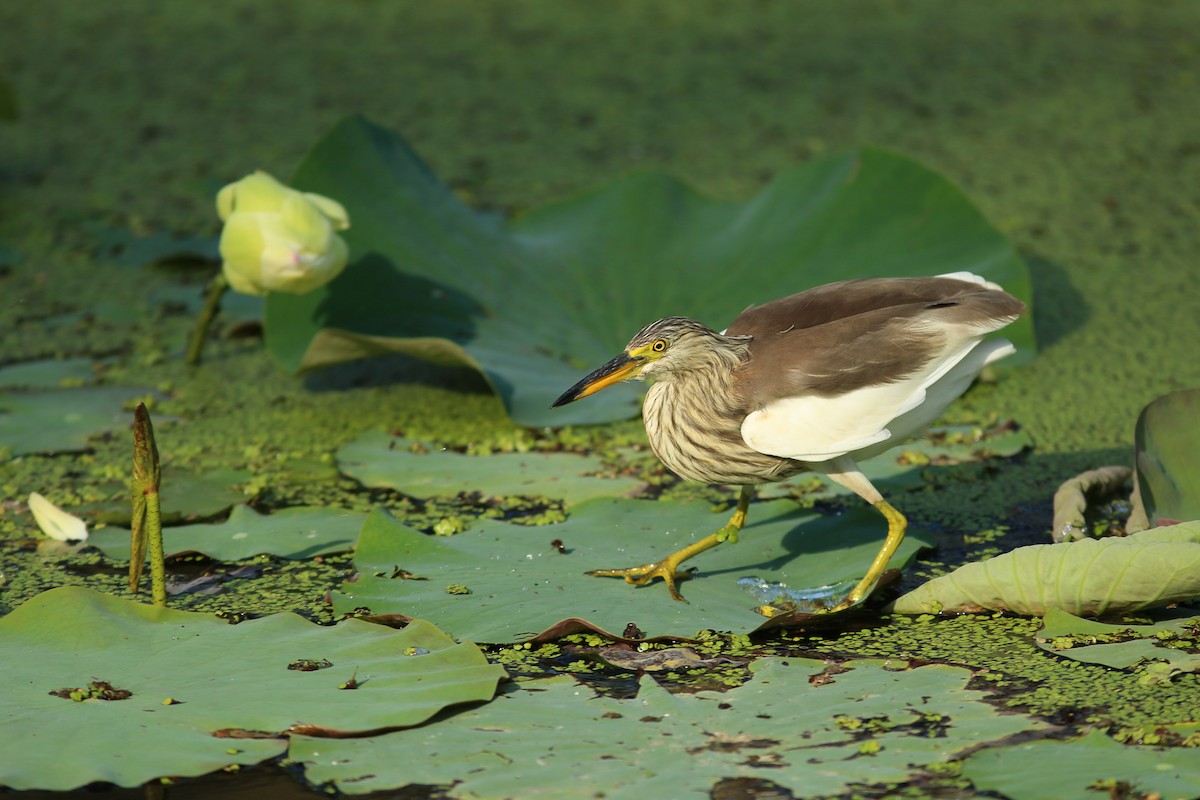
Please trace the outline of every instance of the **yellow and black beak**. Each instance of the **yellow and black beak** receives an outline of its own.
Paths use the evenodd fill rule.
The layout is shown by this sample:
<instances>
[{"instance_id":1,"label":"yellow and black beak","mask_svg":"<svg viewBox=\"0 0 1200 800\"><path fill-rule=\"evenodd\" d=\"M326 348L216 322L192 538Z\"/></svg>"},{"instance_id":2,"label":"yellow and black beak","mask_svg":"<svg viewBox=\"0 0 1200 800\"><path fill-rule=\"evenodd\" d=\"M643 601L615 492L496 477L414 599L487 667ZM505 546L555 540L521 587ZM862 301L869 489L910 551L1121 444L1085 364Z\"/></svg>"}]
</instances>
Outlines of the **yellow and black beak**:
<instances>
[{"instance_id":1,"label":"yellow and black beak","mask_svg":"<svg viewBox=\"0 0 1200 800\"><path fill-rule=\"evenodd\" d=\"M645 358L631 356L628 352L623 352L585 377L565 392L552 404L552 408L559 407L595 393L609 386L633 377L638 374L645 363Z\"/></svg>"}]
</instances>

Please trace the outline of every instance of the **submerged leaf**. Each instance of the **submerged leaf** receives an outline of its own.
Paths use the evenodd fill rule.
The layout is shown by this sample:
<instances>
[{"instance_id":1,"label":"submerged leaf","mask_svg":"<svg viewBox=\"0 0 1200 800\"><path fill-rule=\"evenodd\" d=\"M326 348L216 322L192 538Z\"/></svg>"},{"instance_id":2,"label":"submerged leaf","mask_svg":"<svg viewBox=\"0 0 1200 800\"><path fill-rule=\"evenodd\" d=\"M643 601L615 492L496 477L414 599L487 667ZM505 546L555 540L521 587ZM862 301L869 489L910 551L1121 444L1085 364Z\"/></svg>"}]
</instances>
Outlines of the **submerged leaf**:
<instances>
[{"instance_id":1,"label":"submerged leaf","mask_svg":"<svg viewBox=\"0 0 1200 800\"><path fill-rule=\"evenodd\" d=\"M660 317L683 314L721 329L746 307L834 280L889 275L928 275L969 270L997 282L1029 304L1031 289L1026 267L1009 242L947 180L902 155L870 148L821 160L783 173L747 203L733 203L702 196L673 178L647 171L628 174L599 189L530 211L506 227L462 205L399 136L355 116L340 123L311 151L295 177L295 186L341 199L356 224L345 236L357 258L329 285L302 296L270 295L266 308L266 336L269 352L288 370L306 369L392 351L481 370L518 423L538 426L608 421L637 415L637 389L617 386L582 403L550 411L549 404L588 369L606 362L642 326ZM1035 352L1031 314L1005 330L1026 359Z\"/></svg>"},{"instance_id":2,"label":"submerged leaf","mask_svg":"<svg viewBox=\"0 0 1200 800\"><path fill-rule=\"evenodd\" d=\"M1159 398L1147 405L1140 414L1135 431L1136 478L1148 525L1161 525L1176 521L1200 520L1200 388L1172 393Z\"/></svg>"},{"instance_id":3,"label":"submerged leaf","mask_svg":"<svg viewBox=\"0 0 1200 800\"><path fill-rule=\"evenodd\" d=\"M1200 596L1200 522L1191 522L1125 536L1022 547L984 561L969 563L948 574L932 580L899 598L892 607L898 613L950 613L989 610L1002 610L1041 616L1053 608L1084 616L1125 613L1168 604Z\"/></svg>"},{"instance_id":4,"label":"submerged leaf","mask_svg":"<svg viewBox=\"0 0 1200 800\"><path fill-rule=\"evenodd\" d=\"M5 731L4 757L0 761L0 784L11 789L69 790L97 781L132 787L161 776L194 776L235 764L252 764L284 753L288 736L299 730L360 734L419 725L450 705L490 699L504 670L489 664L475 645L456 643L429 623L417 621L401 631L352 619L326 628L292 614L278 614L233 625L213 615L177 611L133 603L77 587L63 587L36 596L0 620L0 652L4 652L4 681L0 688L0 728ZM117 702L63 700L56 690L86 686L97 680L131 693ZM327 660L335 668L314 672L289 670L289 664L305 658ZM337 690L357 670L357 692Z\"/></svg>"}]
</instances>

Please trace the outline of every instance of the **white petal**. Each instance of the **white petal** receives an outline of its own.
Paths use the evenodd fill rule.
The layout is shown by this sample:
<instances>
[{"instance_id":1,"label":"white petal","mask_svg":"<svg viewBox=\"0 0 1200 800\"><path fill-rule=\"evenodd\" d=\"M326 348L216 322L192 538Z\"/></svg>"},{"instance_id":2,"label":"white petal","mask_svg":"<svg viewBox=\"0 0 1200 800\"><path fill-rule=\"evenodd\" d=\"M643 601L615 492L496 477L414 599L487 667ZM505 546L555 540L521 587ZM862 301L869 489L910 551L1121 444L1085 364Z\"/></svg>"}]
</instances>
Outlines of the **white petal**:
<instances>
[{"instance_id":1,"label":"white petal","mask_svg":"<svg viewBox=\"0 0 1200 800\"><path fill-rule=\"evenodd\" d=\"M38 493L30 493L28 504L38 526L47 536L60 541L85 541L88 537L88 532L86 524L83 520L68 513L59 508Z\"/></svg>"}]
</instances>

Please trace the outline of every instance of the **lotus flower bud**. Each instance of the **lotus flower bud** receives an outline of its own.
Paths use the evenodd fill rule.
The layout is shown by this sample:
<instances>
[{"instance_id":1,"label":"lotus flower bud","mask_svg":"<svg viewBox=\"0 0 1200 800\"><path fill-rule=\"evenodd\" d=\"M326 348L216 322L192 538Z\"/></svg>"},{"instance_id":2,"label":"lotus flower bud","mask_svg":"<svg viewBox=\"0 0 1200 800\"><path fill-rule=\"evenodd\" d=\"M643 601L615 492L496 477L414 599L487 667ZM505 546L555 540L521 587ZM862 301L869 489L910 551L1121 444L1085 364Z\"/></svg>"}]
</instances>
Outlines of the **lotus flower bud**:
<instances>
[{"instance_id":1,"label":"lotus flower bud","mask_svg":"<svg viewBox=\"0 0 1200 800\"><path fill-rule=\"evenodd\" d=\"M336 231L350 227L347 212L339 202L317 194L300 192L284 185L265 172L259 171L221 189L216 200L218 214L225 223L219 242L225 278L235 291L252 295L264 295L269 291L302 294L327 283L340 273L348 261L348 247Z\"/></svg>"}]
</instances>

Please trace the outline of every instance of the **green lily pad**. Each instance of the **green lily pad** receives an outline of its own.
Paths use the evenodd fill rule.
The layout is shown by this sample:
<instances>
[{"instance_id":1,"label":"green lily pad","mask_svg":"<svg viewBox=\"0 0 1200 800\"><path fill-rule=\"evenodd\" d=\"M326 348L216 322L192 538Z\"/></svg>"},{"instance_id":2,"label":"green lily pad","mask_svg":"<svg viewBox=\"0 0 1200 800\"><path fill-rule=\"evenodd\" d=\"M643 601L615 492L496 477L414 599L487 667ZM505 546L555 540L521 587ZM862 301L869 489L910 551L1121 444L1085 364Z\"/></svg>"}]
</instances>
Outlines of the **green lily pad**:
<instances>
[{"instance_id":1,"label":"green lily pad","mask_svg":"<svg viewBox=\"0 0 1200 800\"><path fill-rule=\"evenodd\" d=\"M1042 649L1073 660L1121 669L1126 669L1152 663L1166 663L1169 675L1200 670L1200 653L1195 652L1200 618L1193 615L1148 625L1129 625L1109 624L1083 619L1053 608L1046 615L1043 626L1036 637Z\"/></svg>"},{"instance_id":2,"label":"green lily pad","mask_svg":"<svg viewBox=\"0 0 1200 800\"><path fill-rule=\"evenodd\" d=\"M1040 617L1054 608L1081 616L1127 613L1200 597L1200 521L1139 532L1128 536L1093 539L1022 547L981 562L971 562L944 576L932 580L896 600L894 610L899 613L951 613L1001 609Z\"/></svg>"},{"instance_id":3,"label":"green lily pad","mask_svg":"<svg viewBox=\"0 0 1200 800\"><path fill-rule=\"evenodd\" d=\"M1166 800L1200 797L1200 750L1193 748L1160 748L1119 744L1100 731L1094 730L1079 738L1069 741L1044 740L987 749L969 756L962 765L962 775L971 780L976 789L1023 800L1061 800L1068 798L1127 796L1108 790L1119 781L1133 788L1140 797L1158 796Z\"/></svg>"},{"instance_id":4,"label":"green lily pad","mask_svg":"<svg viewBox=\"0 0 1200 800\"><path fill-rule=\"evenodd\" d=\"M706 503L677 503L611 499L596 499L577 506L565 523L531 528L485 519L468 531L449 537L430 537L402 525L381 509L371 513L364 526L354 558L359 577L334 594L334 610L341 614L364 606L377 614L397 614L428 619L458 636L477 641L508 642L556 629L569 618L606 632L621 631L632 621L648 636L688 637L705 628L748 632L770 623L753 609L766 602L757 587L763 582L797 590L859 579L884 541L887 525L876 511L862 506L835 518L800 512L787 500L754 504L738 544L725 543L685 564L700 570L679 587L687 603L672 600L661 582L634 588L620 579L585 576L586 570L632 566L656 560L724 526L729 512L714 513ZM911 532L890 564L902 568L927 541L917 532Z\"/></svg>"},{"instance_id":5,"label":"green lily pad","mask_svg":"<svg viewBox=\"0 0 1200 800\"><path fill-rule=\"evenodd\" d=\"M366 515L341 509L297 507L262 515L242 504L234 507L227 522L215 524L195 524L164 529L164 551L168 556L189 552L200 552L216 560L230 562L246 559L259 554L268 554L291 559L305 559L324 554L348 551L353 547ZM128 560L130 556L130 535L128 530L106 528L94 532L87 542L113 559Z\"/></svg>"},{"instance_id":6,"label":"green lily pad","mask_svg":"<svg viewBox=\"0 0 1200 800\"><path fill-rule=\"evenodd\" d=\"M1200 520L1200 388L1165 395L1148 404L1140 414L1135 430L1136 478L1149 525L1161 525L1179 521Z\"/></svg>"},{"instance_id":7,"label":"green lily pad","mask_svg":"<svg viewBox=\"0 0 1200 800\"><path fill-rule=\"evenodd\" d=\"M582 403L551 411L550 403L585 372L614 356L638 329L659 317L684 314L721 329L747 306L838 279L889 275L925 275L970 270L999 283L1028 303L1032 292L1026 267L1011 245L946 179L899 154L868 148L787 170L749 201L738 203L704 197L671 177L651 172L630 173L599 189L530 211L506 226L461 204L399 136L355 116L338 124L308 155L293 181L300 188L335 198L346 207L354 224L344 235L355 259L333 283L304 295L271 294L266 301L267 348L284 368L295 371L392 351L481 369L516 421L533 426L610 421L638 414L637 389L617 386ZM1031 313L1004 331L1028 359L1035 350Z\"/></svg>"},{"instance_id":8,"label":"green lily pad","mask_svg":"<svg viewBox=\"0 0 1200 800\"><path fill-rule=\"evenodd\" d=\"M50 359L13 364L0 369L0 389L22 388L48 389L94 382L96 379L95 360L90 358L73 358L71 359Z\"/></svg>"},{"instance_id":9,"label":"green lily pad","mask_svg":"<svg viewBox=\"0 0 1200 800\"><path fill-rule=\"evenodd\" d=\"M88 437L105 431L130 426L131 414L122 408L131 399L151 393L149 389L133 387L104 386L77 389L30 392L0 392L0 446L9 449L13 455L41 452L47 453L86 450Z\"/></svg>"},{"instance_id":10,"label":"green lily pad","mask_svg":"<svg viewBox=\"0 0 1200 800\"><path fill-rule=\"evenodd\" d=\"M188 470L176 470L168 467L164 474L161 498L162 508L161 514L164 524L170 525L216 516L245 501L246 496L240 487L252 478L252 473L242 470L220 468L199 473ZM128 485L123 481L114 481L97 487L106 500L82 506L75 512L108 525L129 527L131 511Z\"/></svg>"},{"instance_id":11,"label":"green lily pad","mask_svg":"<svg viewBox=\"0 0 1200 800\"><path fill-rule=\"evenodd\" d=\"M574 503L598 497L624 495L637 489L641 482L629 477L602 478L594 475L604 470L602 459L568 453L502 453L474 456L442 450L432 450L406 439L394 437L383 431L371 431L344 445L337 453L338 466L342 472L369 487L389 487L415 497L452 496L464 491L478 492L483 497L500 497L514 495L551 497Z\"/></svg>"},{"instance_id":12,"label":"green lily pad","mask_svg":"<svg viewBox=\"0 0 1200 800\"><path fill-rule=\"evenodd\" d=\"M487 800L494 798L594 798L599 786L608 800L705 796L723 777L767 778L802 797L840 795L853 785L903 782L917 765L945 762L969 747L1022 732L1045 729L1044 723L994 710L966 685L972 673L959 667L931 665L909 670L889 670L877 662L852 662L830 682L809 682L827 666L821 662L795 658L758 660L752 681L728 691L674 696L644 676L635 700L599 697L566 676L525 683L486 705L429 728L355 740L293 739L288 758L303 767L307 781L354 795L416 784L455 784L455 796Z\"/></svg>"},{"instance_id":13,"label":"green lily pad","mask_svg":"<svg viewBox=\"0 0 1200 800\"><path fill-rule=\"evenodd\" d=\"M0 784L13 789L70 790L98 780L131 787L160 776L195 776L233 764L250 764L284 753L288 736L300 732L319 735L375 732L419 725L450 705L489 700L504 673L471 644L458 644L426 622L415 622L401 631L354 620L323 628L292 614L279 614L234 625L213 615L183 612L132 603L78 587L64 587L38 595L0 620L0 652L5 653L5 679L0 689L0 726L6 733L5 756L0 762ZM86 688L95 680L132 694L122 699L73 699L55 693ZM338 690L356 672L357 690ZM306 671L302 667L328 662L331 668Z\"/></svg>"}]
</instances>

